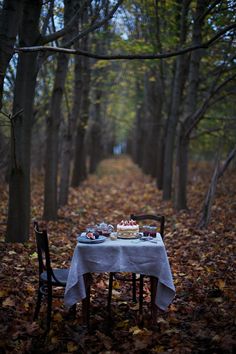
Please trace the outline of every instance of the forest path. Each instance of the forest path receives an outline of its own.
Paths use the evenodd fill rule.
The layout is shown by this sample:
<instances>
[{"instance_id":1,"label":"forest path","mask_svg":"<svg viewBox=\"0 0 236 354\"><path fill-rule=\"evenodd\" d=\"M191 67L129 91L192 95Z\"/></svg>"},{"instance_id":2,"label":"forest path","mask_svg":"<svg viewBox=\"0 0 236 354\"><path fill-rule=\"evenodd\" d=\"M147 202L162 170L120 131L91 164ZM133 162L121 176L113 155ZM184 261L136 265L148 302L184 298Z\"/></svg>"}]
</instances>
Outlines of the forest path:
<instances>
[{"instance_id":1,"label":"forest path","mask_svg":"<svg viewBox=\"0 0 236 354\"><path fill-rule=\"evenodd\" d=\"M144 328L138 328L138 307L132 304L129 288L123 284L116 284L112 306L113 322L108 331L106 325L107 275L95 275L91 293L91 317L92 333L88 333L81 324L81 303L77 307L77 316L75 320L68 318L63 302L56 300L53 307L54 311L51 331L44 344L42 335L42 326L45 319L45 309L41 314L39 322L32 324L32 316L35 302L38 274L37 258L33 231L28 244L6 244L0 241L0 251L2 258L0 301L0 329L2 336L0 347L5 348L5 353L36 353L67 353L78 352L83 354L92 353L165 353L218 353L231 354L235 345L235 325L233 312L235 308L235 261L233 252L235 232L233 214L234 186L232 182L234 177L229 175L219 187L213 211L213 221L208 230L199 230L195 228L200 207L199 202L203 198L208 171L194 177L189 186L191 194L189 200L190 210L178 213L173 210L171 202L163 202L153 179L144 175L141 170L126 156L118 158L105 160L100 165L96 174L92 175L77 188L70 189L69 204L59 211L60 218L55 222L47 223L51 251L54 267L69 266L75 245L78 232L83 230L88 224L105 221L114 225L122 219L129 218L130 213L160 213L166 216L165 243L176 288L176 296L167 313L160 313L155 327L150 326L149 295L149 284L145 282ZM43 186L42 179L34 179L32 191L32 217L41 219L43 202ZM0 205L2 211L7 209L6 191ZM5 221L5 213L0 217Z\"/></svg>"},{"instance_id":2,"label":"forest path","mask_svg":"<svg viewBox=\"0 0 236 354\"><path fill-rule=\"evenodd\" d=\"M116 224L123 219L129 219L131 213L162 213L161 202L161 192L156 189L155 181L148 176L143 174L142 172L128 157L124 156L116 159L108 159L102 162L99 166L96 174L92 175L77 189L71 190L68 208L73 212L79 209L81 216L79 223L84 226L84 222L95 223L103 221L114 224Z\"/></svg>"}]
</instances>

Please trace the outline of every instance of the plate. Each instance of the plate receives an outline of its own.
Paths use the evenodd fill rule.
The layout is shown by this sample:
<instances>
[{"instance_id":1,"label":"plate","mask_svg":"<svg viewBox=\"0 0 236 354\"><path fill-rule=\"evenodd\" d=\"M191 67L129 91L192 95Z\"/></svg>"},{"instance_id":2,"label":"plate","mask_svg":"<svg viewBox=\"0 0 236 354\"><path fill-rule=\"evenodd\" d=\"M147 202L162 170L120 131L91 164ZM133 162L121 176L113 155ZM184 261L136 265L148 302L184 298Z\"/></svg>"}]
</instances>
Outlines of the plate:
<instances>
[{"instance_id":1,"label":"plate","mask_svg":"<svg viewBox=\"0 0 236 354\"><path fill-rule=\"evenodd\" d=\"M117 237L117 238L122 239L128 239L126 240L132 239L136 239L140 237L140 235L141 234L137 233L131 237L126 237L124 233L122 236L122 232L120 235L118 232Z\"/></svg>"},{"instance_id":2,"label":"plate","mask_svg":"<svg viewBox=\"0 0 236 354\"><path fill-rule=\"evenodd\" d=\"M93 239L88 239L85 234L84 236L83 234L77 237L77 241L81 243L92 244L96 244L104 242L107 238L104 236L100 236L96 239L92 240Z\"/></svg>"}]
</instances>

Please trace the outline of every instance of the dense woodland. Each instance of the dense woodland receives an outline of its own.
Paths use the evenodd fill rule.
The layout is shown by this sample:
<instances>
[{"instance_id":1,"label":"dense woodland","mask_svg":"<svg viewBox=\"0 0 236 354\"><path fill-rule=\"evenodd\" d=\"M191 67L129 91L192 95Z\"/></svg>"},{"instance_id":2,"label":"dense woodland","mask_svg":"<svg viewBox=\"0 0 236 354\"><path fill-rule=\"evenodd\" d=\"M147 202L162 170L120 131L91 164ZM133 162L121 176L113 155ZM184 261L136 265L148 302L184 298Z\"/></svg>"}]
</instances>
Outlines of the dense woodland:
<instances>
[{"instance_id":1,"label":"dense woodland","mask_svg":"<svg viewBox=\"0 0 236 354\"><path fill-rule=\"evenodd\" d=\"M34 289L29 279L24 280L25 290L15 298L10 274L28 269L29 274L35 271L32 220L39 219L52 233L52 240L63 252L55 256L56 261L68 264L73 251L76 233L92 221L115 223L131 214L145 212L162 214L167 217L167 243L178 296L169 313L158 320L159 335L156 342L152 339L156 329L143 329L137 332L133 308L127 311L127 322L122 318L110 338L99 323L104 314L98 312L100 300L95 298L94 326L97 330L96 336L85 336L71 319L65 330L65 338L60 337L64 314L58 304L54 321L55 327L48 337L47 352L59 353L58 349L63 342L63 352L100 353L116 353L133 350L166 353L170 349L175 353L233 353L236 344L232 334L235 327L229 312L233 310L233 252L235 229L236 81L236 2L232 0L119 0L115 1L103 0L2 0L0 5L0 211L1 250L3 257L5 287L0 293L3 308L0 316L4 318L1 333L12 333L13 339L0 342L8 353L38 353L35 347L36 337L41 335L40 326L31 323ZM110 342L120 329L125 342L119 352L116 342ZM103 297L107 283L102 278L96 291ZM202 293L196 288L195 279L202 285ZM185 253L181 255L181 246L186 243ZM205 330L212 320L212 326L209 333ZM10 323L15 316L14 307L17 313L15 324ZM18 269L15 254L22 264ZM191 295L189 308L186 294ZM78 346L78 338L83 334L82 341ZM59 229L61 241L56 238ZM211 263L213 255L217 264ZM222 322L215 320L222 315ZM205 255L200 256L203 246ZM66 253L69 259L62 259ZM6 310L9 320L4 317ZM197 292L195 300L193 291Z\"/></svg>"},{"instance_id":2,"label":"dense woodland","mask_svg":"<svg viewBox=\"0 0 236 354\"><path fill-rule=\"evenodd\" d=\"M69 186L76 187L91 173L95 171L100 160L113 154L115 146L128 152L145 173L150 174L157 182L157 188L163 190L163 200L172 199L176 208L180 210L187 208L187 182L189 154L196 159L203 158L219 160L225 159L228 153L234 152L235 130L235 8L235 1L158 1L131 2L87 1L4 1L1 8L1 55L0 59L1 81L1 170L9 185L9 202L6 240L24 242L29 238L30 212L30 185L31 171L37 174L44 173L45 177L43 217L47 220L56 220L59 207L67 203Z\"/></svg>"}]
</instances>

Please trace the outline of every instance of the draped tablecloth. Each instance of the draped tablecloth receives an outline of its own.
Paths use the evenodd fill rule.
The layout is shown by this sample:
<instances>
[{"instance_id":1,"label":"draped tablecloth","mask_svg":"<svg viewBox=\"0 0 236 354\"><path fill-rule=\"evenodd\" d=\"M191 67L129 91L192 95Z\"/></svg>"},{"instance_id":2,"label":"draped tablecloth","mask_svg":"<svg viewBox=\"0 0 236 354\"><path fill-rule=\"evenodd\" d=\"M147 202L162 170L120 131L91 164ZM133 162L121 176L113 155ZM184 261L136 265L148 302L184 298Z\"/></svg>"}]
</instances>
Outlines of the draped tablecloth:
<instances>
[{"instance_id":1,"label":"draped tablecloth","mask_svg":"<svg viewBox=\"0 0 236 354\"><path fill-rule=\"evenodd\" d=\"M137 239L132 240L124 239L118 239L114 241L107 238L104 243L92 244L77 243L74 252L69 271L64 297L65 306L70 307L86 297L86 292L83 274L89 273L122 272L129 272L157 277L158 279L155 303L161 310L166 310L172 301L175 295L175 288L173 282L172 275L166 251L165 246L160 235L158 233L157 236L153 241L144 241Z\"/></svg>"}]
</instances>

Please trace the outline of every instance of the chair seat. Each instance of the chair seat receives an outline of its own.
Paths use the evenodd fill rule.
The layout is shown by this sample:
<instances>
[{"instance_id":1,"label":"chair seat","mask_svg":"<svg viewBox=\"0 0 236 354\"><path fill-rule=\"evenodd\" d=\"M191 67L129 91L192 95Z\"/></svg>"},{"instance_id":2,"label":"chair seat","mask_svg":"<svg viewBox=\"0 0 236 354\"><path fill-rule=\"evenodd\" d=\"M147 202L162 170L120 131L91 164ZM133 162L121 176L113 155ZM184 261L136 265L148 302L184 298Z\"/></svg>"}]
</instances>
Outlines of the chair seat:
<instances>
[{"instance_id":1,"label":"chair seat","mask_svg":"<svg viewBox=\"0 0 236 354\"><path fill-rule=\"evenodd\" d=\"M53 269L53 272L57 280L64 285L66 285L67 280L69 271L68 269ZM42 280L46 282L47 280L47 273L45 270L40 276L41 280ZM52 277L52 284L57 284L57 283Z\"/></svg>"}]
</instances>

